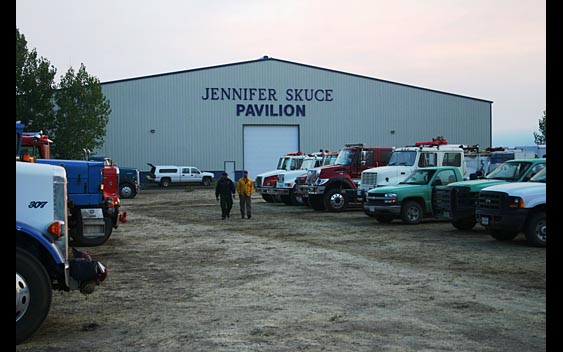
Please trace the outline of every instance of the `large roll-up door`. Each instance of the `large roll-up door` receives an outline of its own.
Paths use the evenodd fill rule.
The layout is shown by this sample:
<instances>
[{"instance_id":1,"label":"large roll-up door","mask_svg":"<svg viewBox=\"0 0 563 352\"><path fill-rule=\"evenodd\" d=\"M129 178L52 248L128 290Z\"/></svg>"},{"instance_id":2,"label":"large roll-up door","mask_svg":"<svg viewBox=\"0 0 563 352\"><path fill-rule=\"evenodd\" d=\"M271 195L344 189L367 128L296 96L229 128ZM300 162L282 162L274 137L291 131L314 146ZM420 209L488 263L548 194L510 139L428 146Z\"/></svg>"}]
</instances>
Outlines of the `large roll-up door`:
<instances>
[{"instance_id":1,"label":"large roll-up door","mask_svg":"<svg viewBox=\"0 0 563 352\"><path fill-rule=\"evenodd\" d=\"M299 151L299 126L290 126L267 125L263 126L244 126L244 169L248 171L250 179L254 179L257 174L276 169L279 157L288 152L295 152Z\"/></svg>"}]
</instances>

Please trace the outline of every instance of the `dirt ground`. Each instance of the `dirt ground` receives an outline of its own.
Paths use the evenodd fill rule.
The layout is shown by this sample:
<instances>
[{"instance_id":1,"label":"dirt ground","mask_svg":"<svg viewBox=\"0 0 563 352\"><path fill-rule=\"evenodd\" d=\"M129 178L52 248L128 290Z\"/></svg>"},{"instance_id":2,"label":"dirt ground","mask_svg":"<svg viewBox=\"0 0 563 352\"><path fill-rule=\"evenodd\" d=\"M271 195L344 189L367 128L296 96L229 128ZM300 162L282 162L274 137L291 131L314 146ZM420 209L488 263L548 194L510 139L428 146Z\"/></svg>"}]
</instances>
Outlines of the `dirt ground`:
<instances>
[{"instance_id":1,"label":"dirt ground","mask_svg":"<svg viewBox=\"0 0 563 352\"><path fill-rule=\"evenodd\" d=\"M175 187L168 189L146 188L131 200L122 200L122 211L128 211L127 222L120 225L105 245L85 249L109 268L109 278L91 295L85 296L77 292L54 294L51 310L45 323L31 339L16 347L16 351L502 351L546 351L546 250L527 246L522 235L507 243L495 241L478 226L470 232L457 231L447 222L431 220L415 226L404 225L399 221L382 225L359 210L336 213L317 212L306 207L264 202L258 194L253 195L253 215L251 220L240 218L237 196L230 219L222 221L213 188Z\"/></svg>"}]
</instances>

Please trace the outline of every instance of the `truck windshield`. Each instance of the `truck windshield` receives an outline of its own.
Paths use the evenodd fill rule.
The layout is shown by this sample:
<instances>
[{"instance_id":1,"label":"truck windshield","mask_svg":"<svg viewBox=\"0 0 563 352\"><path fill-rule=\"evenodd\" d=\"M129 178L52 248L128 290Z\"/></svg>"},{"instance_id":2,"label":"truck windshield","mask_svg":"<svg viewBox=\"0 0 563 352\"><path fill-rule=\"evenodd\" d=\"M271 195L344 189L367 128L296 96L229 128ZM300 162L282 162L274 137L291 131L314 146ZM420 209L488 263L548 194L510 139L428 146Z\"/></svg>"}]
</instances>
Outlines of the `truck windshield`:
<instances>
[{"instance_id":1,"label":"truck windshield","mask_svg":"<svg viewBox=\"0 0 563 352\"><path fill-rule=\"evenodd\" d=\"M334 164L337 165L351 165L352 162L355 155L355 150L349 149L342 149L339 153L337 158Z\"/></svg>"},{"instance_id":2,"label":"truck windshield","mask_svg":"<svg viewBox=\"0 0 563 352\"><path fill-rule=\"evenodd\" d=\"M530 178L529 182L535 182L546 183L546 167L544 168L531 178Z\"/></svg>"},{"instance_id":3,"label":"truck windshield","mask_svg":"<svg viewBox=\"0 0 563 352\"><path fill-rule=\"evenodd\" d=\"M316 159L305 159L302 164L300 168L301 169L310 169L316 167Z\"/></svg>"},{"instance_id":4,"label":"truck windshield","mask_svg":"<svg viewBox=\"0 0 563 352\"><path fill-rule=\"evenodd\" d=\"M399 165L410 166L414 165L416 158L417 152L415 151L394 151L391 156L388 165L392 166L395 165Z\"/></svg>"},{"instance_id":5,"label":"truck windshield","mask_svg":"<svg viewBox=\"0 0 563 352\"><path fill-rule=\"evenodd\" d=\"M531 164L530 162L505 162L496 168L485 177L487 179L496 179L512 181L516 181L530 168Z\"/></svg>"}]
</instances>

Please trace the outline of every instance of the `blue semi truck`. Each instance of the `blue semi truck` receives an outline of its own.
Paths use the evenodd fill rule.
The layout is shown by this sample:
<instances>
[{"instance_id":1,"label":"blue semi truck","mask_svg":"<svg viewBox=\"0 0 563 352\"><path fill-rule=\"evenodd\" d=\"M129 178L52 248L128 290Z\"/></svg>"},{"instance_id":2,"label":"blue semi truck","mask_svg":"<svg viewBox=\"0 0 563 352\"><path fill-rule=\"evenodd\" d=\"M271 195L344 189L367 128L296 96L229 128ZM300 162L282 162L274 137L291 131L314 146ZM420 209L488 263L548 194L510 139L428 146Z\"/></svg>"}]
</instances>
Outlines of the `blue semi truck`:
<instances>
[{"instance_id":1,"label":"blue semi truck","mask_svg":"<svg viewBox=\"0 0 563 352\"><path fill-rule=\"evenodd\" d=\"M50 159L50 144L53 142L40 132L25 133L22 129L20 137L19 148L16 153L23 160L33 161L39 164L47 164L65 167L68 182L69 232L74 244L81 246L97 246L106 242L112 234L114 228L118 227L120 220L119 177L119 167L98 161ZM18 122L22 127L27 125L16 121L16 130L18 130Z\"/></svg>"},{"instance_id":2,"label":"blue semi truck","mask_svg":"<svg viewBox=\"0 0 563 352\"><path fill-rule=\"evenodd\" d=\"M16 344L20 344L29 338L39 329L49 313L53 290L64 291L79 290L86 295L92 293L98 285L106 279L107 271L104 265L92 258L90 254L69 247L67 180L66 170L60 166L23 162L19 160L22 134L24 125L16 123Z\"/></svg>"}]
</instances>

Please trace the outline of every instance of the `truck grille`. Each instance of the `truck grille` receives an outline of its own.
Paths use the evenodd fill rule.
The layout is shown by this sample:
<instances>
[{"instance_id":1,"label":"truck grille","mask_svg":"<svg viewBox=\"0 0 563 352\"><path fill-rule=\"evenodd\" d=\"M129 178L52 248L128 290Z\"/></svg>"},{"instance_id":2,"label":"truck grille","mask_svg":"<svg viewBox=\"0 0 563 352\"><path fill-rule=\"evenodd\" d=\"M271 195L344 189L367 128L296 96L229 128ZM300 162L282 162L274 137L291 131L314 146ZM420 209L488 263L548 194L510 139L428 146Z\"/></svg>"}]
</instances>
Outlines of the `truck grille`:
<instances>
[{"instance_id":1,"label":"truck grille","mask_svg":"<svg viewBox=\"0 0 563 352\"><path fill-rule=\"evenodd\" d=\"M304 183L311 185L315 182L317 178L317 174L316 170L309 170L307 174L306 182Z\"/></svg>"},{"instance_id":2,"label":"truck grille","mask_svg":"<svg viewBox=\"0 0 563 352\"><path fill-rule=\"evenodd\" d=\"M365 189L369 189L374 188L377 183L377 173L375 172L362 172L361 177L361 179L360 188Z\"/></svg>"},{"instance_id":3,"label":"truck grille","mask_svg":"<svg viewBox=\"0 0 563 352\"><path fill-rule=\"evenodd\" d=\"M482 191L479 195L478 200L478 208L485 210L493 210L500 209L507 198L506 193Z\"/></svg>"}]
</instances>

